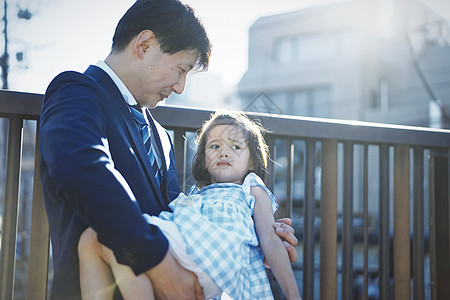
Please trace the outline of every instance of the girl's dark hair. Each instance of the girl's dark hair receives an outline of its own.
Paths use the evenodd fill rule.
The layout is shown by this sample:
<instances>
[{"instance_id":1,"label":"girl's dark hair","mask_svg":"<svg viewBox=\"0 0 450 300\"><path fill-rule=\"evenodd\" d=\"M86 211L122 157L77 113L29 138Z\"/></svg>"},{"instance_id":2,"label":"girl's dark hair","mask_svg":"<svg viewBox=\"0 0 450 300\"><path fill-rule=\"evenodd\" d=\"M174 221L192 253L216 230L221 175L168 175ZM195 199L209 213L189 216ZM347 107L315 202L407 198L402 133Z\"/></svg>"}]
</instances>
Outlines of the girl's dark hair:
<instances>
[{"instance_id":1,"label":"girl's dark hair","mask_svg":"<svg viewBox=\"0 0 450 300\"><path fill-rule=\"evenodd\" d=\"M173 54L180 51L187 50L195 50L199 52L195 68L197 70L206 70L209 63L209 58L211 51L211 45L205 29L201 21L195 14L193 9L177 0L137 0L128 10L120 20L117 25L113 39L112 48L112 52L119 52L124 50L135 36L145 30L151 30L155 35L160 45L161 50L165 53Z\"/></svg>"},{"instance_id":2,"label":"girl's dark hair","mask_svg":"<svg viewBox=\"0 0 450 300\"><path fill-rule=\"evenodd\" d=\"M211 115L211 118L203 124L202 128L197 133L197 152L194 157L193 161L192 170L193 175L196 180L199 187L203 187L211 184L211 178L206 169L205 162L205 149L208 136L211 129L219 125L233 125L240 129L244 135L247 145L249 149L254 168L253 170L249 170L249 172L253 172L259 176L264 180L265 173L267 173L267 165L269 157L268 147L263 138L264 129L258 122L250 120L247 116L239 112L229 111L217 111Z\"/></svg>"}]
</instances>

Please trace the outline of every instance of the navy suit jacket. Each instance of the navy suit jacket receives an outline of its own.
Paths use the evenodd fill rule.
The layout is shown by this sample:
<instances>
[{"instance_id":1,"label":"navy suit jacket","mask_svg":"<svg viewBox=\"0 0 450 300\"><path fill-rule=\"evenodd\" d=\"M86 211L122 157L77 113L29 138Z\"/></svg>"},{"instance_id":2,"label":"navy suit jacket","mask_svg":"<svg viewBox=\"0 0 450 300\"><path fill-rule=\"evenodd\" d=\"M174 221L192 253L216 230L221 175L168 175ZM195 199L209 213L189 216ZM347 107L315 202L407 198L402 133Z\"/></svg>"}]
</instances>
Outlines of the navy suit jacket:
<instances>
[{"instance_id":1,"label":"navy suit jacket","mask_svg":"<svg viewBox=\"0 0 450 300\"><path fill-rule=\"evenodd\" d=\"M51 299L80 299L79 272L77 246L80 235L87 227L91 227L97 232L99 241L113 250L118 262L130 266L137 275L158 264L166 254L168 247L167 240L157 227L147 224L141 213L157 215L163 210L169 210L168 203L176 197L180 191L174 160L172 143L168 134L159 124L155 122L160 153L164 153L164 178L160 188L155 181L154 174L136 124L122 95L110 77L102 69L91 65L84 74L73 72L65 72L57 76L51 83L46 92L42 108L40 124L40 168L47 214L49 222L52 247L54 274L51 295Z\"/></svg>"}]
</instances>

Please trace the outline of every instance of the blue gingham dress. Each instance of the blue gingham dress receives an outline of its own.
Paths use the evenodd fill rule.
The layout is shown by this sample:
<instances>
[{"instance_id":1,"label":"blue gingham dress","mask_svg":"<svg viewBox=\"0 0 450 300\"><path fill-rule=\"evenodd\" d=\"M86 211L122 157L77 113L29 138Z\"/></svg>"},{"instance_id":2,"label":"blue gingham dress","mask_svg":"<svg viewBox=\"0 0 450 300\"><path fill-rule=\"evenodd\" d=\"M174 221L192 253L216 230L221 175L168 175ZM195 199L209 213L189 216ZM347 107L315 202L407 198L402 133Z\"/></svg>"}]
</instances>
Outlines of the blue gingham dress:
<instances>
[{"instance_id":1,"label":"blue gingham dress","mask_svg":"<svg viewBox=\"0 0 450 300\"><path fill-rule=\"evenodd\" d=\"M245 179L242 185L231 183L215 183L200 189L194 186L190 190L187 196L182 194L169 204L173 212L162 212L159 217L165 220L174 222L185 240L187 253L213 280L221 290L235 300L266 299L274 299L272 294L263 261L263 252L258 246L258 241L252 217L254 210L255 199L250 193L250 187L255 186L260 186L266 190L272 201L273 212L278 206L274 196L255 173L250 173Z\"/></svg>"}]
</instances>

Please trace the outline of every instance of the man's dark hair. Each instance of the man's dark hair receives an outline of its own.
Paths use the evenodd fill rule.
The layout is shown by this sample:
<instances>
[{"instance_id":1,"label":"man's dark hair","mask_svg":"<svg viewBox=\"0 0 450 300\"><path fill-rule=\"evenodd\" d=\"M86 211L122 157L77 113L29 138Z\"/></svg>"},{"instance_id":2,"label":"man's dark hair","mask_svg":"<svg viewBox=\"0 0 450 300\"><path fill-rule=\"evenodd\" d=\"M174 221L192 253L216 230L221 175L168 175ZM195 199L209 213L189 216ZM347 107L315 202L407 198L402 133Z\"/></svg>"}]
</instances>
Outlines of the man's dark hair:
<instances>
[{"instance_id":1,"label":"man's dark hair","mask_svg":"<svg viewBox=\"0 0 450 300\"><path fill-rule=\"evenodd\" d=\"M123 51L131 41L135 37L141 32L145 30L151 30L155 35L162 51L171 54L184 50L198 50L199 53L195 68L198 70L206 70L208 66L211 49L211 45L205 29L201 21L195 14L193 9L177 0L137 0L128 10L120 20L117 25L113 39L112 52L118 52Z\"/></svg>"}]
</instances>

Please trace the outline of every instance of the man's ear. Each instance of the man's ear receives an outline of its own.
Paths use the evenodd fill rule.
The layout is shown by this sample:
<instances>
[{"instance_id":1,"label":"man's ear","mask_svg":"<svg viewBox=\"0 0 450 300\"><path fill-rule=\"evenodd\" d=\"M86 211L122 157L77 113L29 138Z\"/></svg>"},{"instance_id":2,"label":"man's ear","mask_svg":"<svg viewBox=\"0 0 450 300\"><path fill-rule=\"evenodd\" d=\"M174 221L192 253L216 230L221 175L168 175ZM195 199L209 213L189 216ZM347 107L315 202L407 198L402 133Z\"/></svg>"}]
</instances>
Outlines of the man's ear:
<instances>
[{"instance_id":1,"label":"man's ear","mask_svg":"<svg viewBox=\"0 0 450 300\"><path fill-rule=\"evenodd\" d=\"M134 49L139 58L143 59L144 55L144 53L148 52L153 45L155 45L155 42L157 42L156 37L152 31L150 30L143 30L143 31L139 33L135 40L135 45Z\"/></svg>"}]
</instances>

